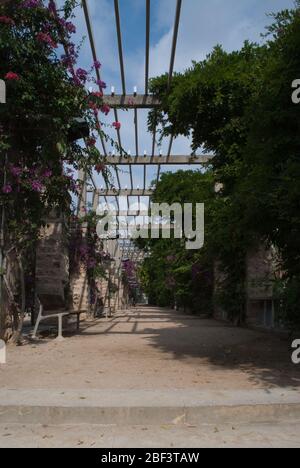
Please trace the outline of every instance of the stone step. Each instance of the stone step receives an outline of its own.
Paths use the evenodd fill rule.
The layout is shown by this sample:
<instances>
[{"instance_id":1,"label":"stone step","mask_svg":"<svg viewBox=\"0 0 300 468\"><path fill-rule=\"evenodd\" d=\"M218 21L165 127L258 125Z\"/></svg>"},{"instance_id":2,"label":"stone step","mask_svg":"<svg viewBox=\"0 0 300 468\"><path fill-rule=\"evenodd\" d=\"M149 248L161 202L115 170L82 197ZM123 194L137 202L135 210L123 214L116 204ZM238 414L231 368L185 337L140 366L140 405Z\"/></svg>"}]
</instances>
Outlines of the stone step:
<instances>
[{"instance_id":1,"label":"stone step","mask_svg":"<svg viewBox=\"0 0 300 468\"><path fill-rule=\"evenodd\" d=\"M269 423L281 421L288 422L300 422L300 392L292 389L283 389L240 391L229 391L163 390L117 390L113 389L99 390L16 390L0 389L0 424L10 423L33 424L96 424L143 425L179 424L183 423L192 425L207 424L234 424Z\"/></svg>"}]
</instances>

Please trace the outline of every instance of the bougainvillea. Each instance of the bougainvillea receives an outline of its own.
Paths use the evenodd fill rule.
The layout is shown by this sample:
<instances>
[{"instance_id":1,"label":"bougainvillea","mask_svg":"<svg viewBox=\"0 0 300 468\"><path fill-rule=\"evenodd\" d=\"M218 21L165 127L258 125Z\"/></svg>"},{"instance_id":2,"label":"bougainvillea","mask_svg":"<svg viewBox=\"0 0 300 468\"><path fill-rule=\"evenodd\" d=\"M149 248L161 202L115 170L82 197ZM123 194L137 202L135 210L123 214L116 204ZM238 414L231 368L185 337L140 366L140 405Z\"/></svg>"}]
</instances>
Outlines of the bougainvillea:
<instances>
[{"instance_id":1,"label":"bougainvillea","mask_svg":"<svg viewBox=\"0 0 300 468\"><path fill-rule=\"evenodd\" d=\"M0 79L5 79L7 90L7 104L0 106L1 131L0 136L0 181L1 205L6 211L7 230L12 238L22 243L27 239L32 239L49 211L58 206L66 212L70 207L71 197L70 192L76 194L80 186L73 173L80 169L91 171L96 167L101 167L101 173L107 178L109 173L104 160L96 145L97 137L102 131L98 112L109 113L109 108L103 104L103 89L106 85L93 77L93 72L101 66L100 62L93 63L88 71L77 66L79 50L71 39L77 29L72 21L76 0L66 0L59 10L53 0L18 0L0 5L0 22L3 26L0 31ZM90 93L85 85L92 82L99 87L99 91ZM64 172L65 163L75 171L71 174ZM80 137L86 137L86 145L81 144Z\"/></svg>"},{"instance_id":2,"label":"bougainvillea","mask_svg":"<svg viewBox=\"0 0 300 468\"><path fill-rule=\"evenodd\" d=\"M122 267L123 277L124 281L128 283L129 288L137 285L137 270L136 265L134 261L127 259L129 260L124 260L122 263Z\"/></svg>"},{"instance_id":3,"label":"bougainvillea","mask_svg":"<svg viewBox=\"0 0 300 468\"><path fill-rule=\"evenodd\" d=\"M83 183L75 177L80 170L90 175L95 169L100 171L106 182L110 183L108 168L104 157L97 148L97 139L99 135L107 141L108 137L102 131L101 113L107 115L110 109L103 102L103 91L107 84L98 80L98 71L101 66L100 62L93 62L88 70L77 65L80 49L73 38L76 28L73 22L74 10L78 5L77 0L65 0L59 9L53 0L13 0L0 5L0 79L6 82L6 104L0 104L0 232L2 258L13 249L17 254L20 266L21 284L25 284L24 274L28 272L27 264L32 255L41 227L45 223L50 212L54 210L71 215L73 203ZM76 254L92 278L100 274L102 259L96 248L95 236L89 235L86 250L76 249ZM24 316L25 287L21 287L19 314L21 324ZM98 91L90 92L90 86L97 86Z\"/></svg>"}]
</instances>

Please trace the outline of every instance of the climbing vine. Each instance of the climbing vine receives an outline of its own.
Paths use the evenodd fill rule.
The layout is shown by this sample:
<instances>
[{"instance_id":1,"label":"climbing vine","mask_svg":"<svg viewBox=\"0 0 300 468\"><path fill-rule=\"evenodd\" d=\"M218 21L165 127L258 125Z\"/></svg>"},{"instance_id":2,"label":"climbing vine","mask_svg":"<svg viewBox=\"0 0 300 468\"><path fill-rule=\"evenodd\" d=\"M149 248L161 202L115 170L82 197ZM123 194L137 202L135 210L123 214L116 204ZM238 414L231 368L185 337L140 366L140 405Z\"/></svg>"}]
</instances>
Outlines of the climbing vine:
<instances>
[{"instance_id":1,"label":"climbing vine","mask_svg":"<svg viewBox=\"0 0 300 468\"><path fill-rule=\"evenodd\" d=\"M21 261L25 261L28 252L32 251L39 236L40 229L53 209L58 209L66 215L71 214L72 201L79 193L81 184L76 175L80 169L89 174L94 169L110 182L110 174L104 157L96 146L98 135L107 140L101 125L101 114L107 115L111 109L103 103L103 91L107 84L94 78L96 70L100 69L102 63L95 61L87 71L77 65L80 47L73 40L76 28L72 21L79 3L74 0L65 0L59 9L53 0L16 0L0 5L0 78L6 83L7 103L0 105L0 170L1 246L2 254L8 249L14 248ZM97 87L99 91L88 91L88 85ZM1 264L1 274L5 273Z\"/></svg>"}]
</instances>

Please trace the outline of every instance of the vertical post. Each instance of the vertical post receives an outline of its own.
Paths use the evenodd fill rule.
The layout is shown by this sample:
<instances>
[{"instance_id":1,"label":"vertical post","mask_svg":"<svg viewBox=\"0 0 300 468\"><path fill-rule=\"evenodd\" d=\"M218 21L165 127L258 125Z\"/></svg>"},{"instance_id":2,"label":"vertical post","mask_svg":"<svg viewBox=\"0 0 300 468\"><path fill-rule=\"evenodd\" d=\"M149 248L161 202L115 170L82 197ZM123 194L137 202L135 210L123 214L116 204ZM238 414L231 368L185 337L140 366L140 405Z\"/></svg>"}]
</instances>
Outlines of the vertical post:
<instances>
[{"instance_id":1,"label":"vertical post","mask_svg":"<svg viewBox=\"0 0 300 468\"><path fill-rule=\"evenodd\" d=\"M58 332L57 341L62 341L64 340L62 332L62 322L63 318L61 314L59 315L58 316Z\"/></svg>"},{"instance_id":2,"label":"vertical post","mask_svg":"<svg viewBox=\"0 0 300 468\"><path fill-rule=\"evenodd\" d=\"M5 309L3 298L3 294L4 272L4 256L5 236L4 232L5 228L5 211L4 204L1 208L1 212L0 233L0 336L2 333L2 316L4 316L5 310ZM7 153L5 157L4 174L3 185L5 185L6 181L6 173ZM0 130L1 132L1 127Z\"/></svg>"},{"instance_id":3,"label":"vertical post","mask_svg":"<svg viewBox=\"0 0 300 468\"><path fill-rule=\"evenodd\" d=\"M79 217L83 217L83 213L85 212L87 200L87 176L85 171L81 170L80 169L78 175L78 179L82 184L82 185L79 196L78 205L78 215Z\"/></svg>"}]
</instances>

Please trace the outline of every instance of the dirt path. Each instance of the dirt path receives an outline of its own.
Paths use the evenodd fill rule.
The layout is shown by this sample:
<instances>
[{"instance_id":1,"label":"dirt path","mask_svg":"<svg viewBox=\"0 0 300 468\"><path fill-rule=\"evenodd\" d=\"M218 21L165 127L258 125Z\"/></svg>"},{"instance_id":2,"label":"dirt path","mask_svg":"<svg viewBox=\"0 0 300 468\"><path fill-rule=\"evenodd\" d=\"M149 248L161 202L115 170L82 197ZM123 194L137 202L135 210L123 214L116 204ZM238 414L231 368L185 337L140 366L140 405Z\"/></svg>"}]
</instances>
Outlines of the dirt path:
<instances>
[{"instance_id":1,"label":"dirt path","mask_svg":"<svg viewBox=\"0 0 300 468\"><path fill-rule=\"evenodd\" d=\"M193 427L183 426L170 426L166 425L158 427L145 426L129 426L125 428L119 428L115 426L83 425L52 426L40 425L0 424L0 448L121 448L171 448L211 448L300 448L300 424L290 424L276 424L230 425Z\"/></svg>"},{"instance_id":2,"label":"dirt path","mask_svg":"<svg viewBox=\"0 0 300 468\"><path fill-rule=\"evenodd\" d=\"M290 343L270 334L235 328L213 320L206 320L163 309L145 307L117 314L109 320L101 319L96 322L87 322L82 325L80 334L69 335L62 344L50 339L41 339L35 343L16 348L9 345L7 352L7 364L0 367L0 388L77 389L164 389L169 388L188 389L242 389L284 387L300 388L300 367L291 363Z\"/></svg>"}]
</instances>

